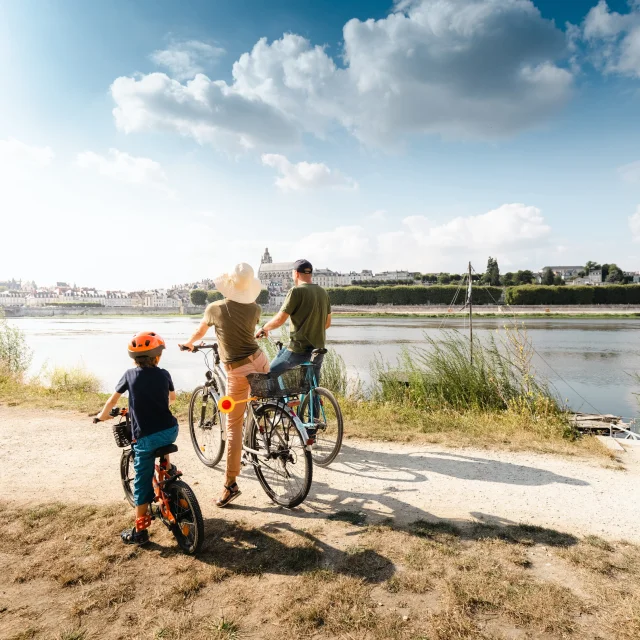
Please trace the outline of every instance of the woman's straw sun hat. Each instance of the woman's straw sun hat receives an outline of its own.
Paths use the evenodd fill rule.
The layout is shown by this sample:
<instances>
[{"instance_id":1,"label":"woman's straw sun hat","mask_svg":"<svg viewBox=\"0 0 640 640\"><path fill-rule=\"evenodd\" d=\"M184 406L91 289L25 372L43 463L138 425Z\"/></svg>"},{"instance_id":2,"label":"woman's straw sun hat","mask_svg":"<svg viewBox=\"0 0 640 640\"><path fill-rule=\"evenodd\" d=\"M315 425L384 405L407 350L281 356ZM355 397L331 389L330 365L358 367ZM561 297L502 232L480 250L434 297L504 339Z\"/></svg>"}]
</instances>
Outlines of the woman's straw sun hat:
<instances>
[{"instance_id":1,"label":"woman's straw sun hat","mask_svg":"<svg viewBox=\"0 0 640 640\"><path fill-rule=\"evenodd\" d=\"M246 304L254 302L260 293L262 287L260 282L255 276L253 268L247 263L238 263L232 272L223 274L214 280L215 288L226 298L232 301Z\"/></svg>"}]
</instances>

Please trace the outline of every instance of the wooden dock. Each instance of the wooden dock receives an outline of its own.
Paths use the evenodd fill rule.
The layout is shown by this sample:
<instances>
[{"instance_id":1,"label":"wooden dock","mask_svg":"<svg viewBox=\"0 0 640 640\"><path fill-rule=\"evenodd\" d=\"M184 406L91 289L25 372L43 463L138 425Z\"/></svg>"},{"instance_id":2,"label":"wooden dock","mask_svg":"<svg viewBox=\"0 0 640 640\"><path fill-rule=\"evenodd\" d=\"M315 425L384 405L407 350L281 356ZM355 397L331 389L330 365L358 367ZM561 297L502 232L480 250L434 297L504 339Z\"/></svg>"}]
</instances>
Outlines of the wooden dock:
<instances>
[{"instance_id":1,"label":"wooden dock","mask_svg":"<svg viewBox=\"0 0 640 640\"><path fill-rule=\"evenodd\" d=\"M569 416L570 425L571 424L581 431L601 435L607 435L617 439L640 440L640 434L632 430L632 424L628 422L624 422L621 417L610 414L601 415L597 414L574 413Z\"/></svg>"}]
</instances>

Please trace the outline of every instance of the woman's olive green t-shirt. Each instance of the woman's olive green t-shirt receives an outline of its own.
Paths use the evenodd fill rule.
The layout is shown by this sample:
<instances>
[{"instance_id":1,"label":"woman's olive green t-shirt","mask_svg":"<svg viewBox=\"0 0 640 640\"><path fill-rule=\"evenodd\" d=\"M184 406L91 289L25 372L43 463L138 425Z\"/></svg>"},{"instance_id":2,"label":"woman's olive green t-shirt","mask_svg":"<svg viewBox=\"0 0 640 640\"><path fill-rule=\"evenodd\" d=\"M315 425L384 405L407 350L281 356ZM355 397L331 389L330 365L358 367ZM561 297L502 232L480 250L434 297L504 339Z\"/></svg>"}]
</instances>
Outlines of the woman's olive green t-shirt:
<instances>
[{"instance_id":1,"label":"woman's olive green t-shirt","mask_svg":"<svg viewBox=\"0 0 640 640\"><path fill-rule=\"evenodd\" d=\"M260 348L255 338L256 327L261 315L261 307L255 303L244 304L225 299L208 305L204 313L204 321L210 326L214 326L218 341L222 361L227 364L242 360L254 354Z\"/></svg>"}]
</instances>

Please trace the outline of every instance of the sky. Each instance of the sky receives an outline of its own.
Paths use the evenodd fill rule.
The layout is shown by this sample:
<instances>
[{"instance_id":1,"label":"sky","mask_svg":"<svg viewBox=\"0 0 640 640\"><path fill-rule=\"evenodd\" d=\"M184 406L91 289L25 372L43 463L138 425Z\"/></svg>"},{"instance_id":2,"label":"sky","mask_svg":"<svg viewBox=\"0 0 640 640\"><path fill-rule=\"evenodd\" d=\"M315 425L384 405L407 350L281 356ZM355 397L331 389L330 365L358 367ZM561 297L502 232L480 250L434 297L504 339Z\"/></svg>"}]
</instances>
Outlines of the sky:
<instances>
[{"instance_id":1,"label":"sky","mask_svg":"<svg viewBox=\"0 0 640 640\"><path fill-rule=\"evenodd\" d=\"M615 262L626 270L640 270L640 0L401 0L397 1L195 0L110 0L0 0L0 280L15 277L45 285L63 281L106 289L154 288L212 278L245 260L256 268L266 246L276 262L306 257L316 266L340 270L463 271L469 261L482 272L490 255L497 258L502 272L587 261Z\"/></svg>"}]
</instances>

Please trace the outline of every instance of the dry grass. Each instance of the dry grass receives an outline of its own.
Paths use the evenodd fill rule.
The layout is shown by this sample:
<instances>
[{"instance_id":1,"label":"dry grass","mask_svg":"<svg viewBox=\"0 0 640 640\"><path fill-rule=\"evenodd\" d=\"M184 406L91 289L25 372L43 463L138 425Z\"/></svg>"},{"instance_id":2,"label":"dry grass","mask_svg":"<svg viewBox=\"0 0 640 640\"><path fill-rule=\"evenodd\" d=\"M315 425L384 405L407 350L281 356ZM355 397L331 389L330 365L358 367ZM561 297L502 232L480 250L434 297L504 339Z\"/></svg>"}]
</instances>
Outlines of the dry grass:
<instances>
[{"instance_id":1,"label":"dry grass","mask_svg":"<svg viewBox=\"0 0 640 640\"><path fill-rule=\"evenodd\" d=\"M347 399L340 399L348 437L373 440L430 443L457 447L464 446L481 446L501 449L535 451L543 453L557 453L565 455L595 456L612 459L616 457L596 439L588 436L580 437L571 432L560 416L535 417L530 414L513 411L484 411L478 410L458 411L447 409L428 411L419 410L407 405Z\"/></svg>"},{"instance_id":2,"label":"dry grass","mask_svg":"<svg viewBox=\"0 0 640 640\"><path fill-rule=\"evenodd\" d=\"M281 638L353 638L373 640L504 640L508 638L557 638L635 640L640 636L640 546L590 536L583 539L547 529L528 526L499 527L419 521L404 529L389 522L375 525L329 520L312 530L299 530L278 522L256 528L242 522L207 520L205 548L197 559L181 555L167 531L155 522L152 528L152 543L144 550L121 546L118 532L131 523L131 512L126 506L102 507L50 504L26 509L5 502L0 532L2 539L3 590L0 596L0 638L86 640L93 638L144 638L233 640L244 637Z\"/></svg>"}]
</instances>

